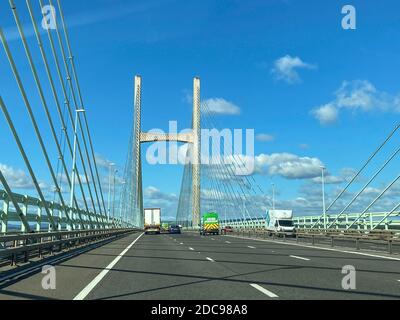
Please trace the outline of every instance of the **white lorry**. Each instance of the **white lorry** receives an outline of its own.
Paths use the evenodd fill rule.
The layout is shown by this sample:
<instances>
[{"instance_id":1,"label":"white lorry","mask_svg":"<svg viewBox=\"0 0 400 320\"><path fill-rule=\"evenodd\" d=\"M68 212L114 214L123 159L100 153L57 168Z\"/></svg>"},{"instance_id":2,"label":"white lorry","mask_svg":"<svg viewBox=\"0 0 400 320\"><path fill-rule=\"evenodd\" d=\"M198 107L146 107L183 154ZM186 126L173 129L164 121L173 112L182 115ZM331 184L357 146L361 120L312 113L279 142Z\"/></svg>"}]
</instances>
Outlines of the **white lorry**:
<instances>
[{"instance_id":1,"label":"white lorry","mask_svg":"<svg viewBox=\"0 0 400 320\"><path fill-rule=\"evenodd\" d=\"M286 235L291 236L295 234L295 227L293 221L293 210L267 210L266 221L266 229L270 234L275 233L280 234L284 233Z\"/></svg>"},{"instance_id":2,"label":"white lorry","mask_svg":"<svg viewBox=\"0 0 400 320\"><path fill-rule=\"evenodd\" d=\"M146 208L148 209L144 209L144 226L145 234L153 233L158 234L162 233L161 232L161 209L159 208Z\"/></svg>"}]
</instances>

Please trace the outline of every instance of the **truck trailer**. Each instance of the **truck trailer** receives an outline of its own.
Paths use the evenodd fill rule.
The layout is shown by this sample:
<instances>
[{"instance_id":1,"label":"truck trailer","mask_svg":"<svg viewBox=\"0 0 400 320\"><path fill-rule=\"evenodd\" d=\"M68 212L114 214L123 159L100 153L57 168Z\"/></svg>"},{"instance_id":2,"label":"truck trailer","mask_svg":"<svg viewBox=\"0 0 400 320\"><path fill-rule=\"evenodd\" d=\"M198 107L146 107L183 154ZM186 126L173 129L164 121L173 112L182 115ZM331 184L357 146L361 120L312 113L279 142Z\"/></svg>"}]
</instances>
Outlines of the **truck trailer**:
<instances>
[{"instance_id":1,"label":"truck trailer","mask_svg":"<svg viewBox=\"0 0 400 320\"><path fill-rule=\"evenodd\" d=\"M160 234L161 232L161 209L159 208L146 208L148 209L144 209L144 227L145 233L146 235L151 233L154 234Z\"/></svg>"}]
</instances>

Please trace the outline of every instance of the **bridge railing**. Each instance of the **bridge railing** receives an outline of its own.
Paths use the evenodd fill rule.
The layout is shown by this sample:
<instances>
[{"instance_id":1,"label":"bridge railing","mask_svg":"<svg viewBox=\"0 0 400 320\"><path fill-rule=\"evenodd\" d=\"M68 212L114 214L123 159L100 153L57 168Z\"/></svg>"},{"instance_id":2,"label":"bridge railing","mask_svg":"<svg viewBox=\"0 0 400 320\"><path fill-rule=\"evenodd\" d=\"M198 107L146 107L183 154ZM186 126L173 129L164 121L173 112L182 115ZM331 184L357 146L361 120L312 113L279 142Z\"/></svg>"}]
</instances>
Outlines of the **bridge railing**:
<instances>
[{"instance_id":1,"label":"bridge railing","mask_svg":"<svg viewBox=\"0 0 400 320\"><path fill-rule=\"evenodd\" d=\"M386 212L373 212L365 214L355 213L344 214L340 216L333 214L326 216L326 224L330 229L347 230L345 229L354 230L362 230L366 231L377 230L389 230L400 231L400 212L394 212L390 215ZM319 230L324 229L324 222L320 215L316 215L312 216L302 216L293 218L294 224L297 229L315 229ZM266 218L255 218L257 219L219 221L222 226L229 226L242 229L250 229L265 228L266 224Z\"/></svg>"},{"instance_id":2,"label":"bridge railing","mask_svg":"<svg viewBox=\"0 0 400 320\"><path fill-rule=\"evenodd\" d=\"M262 239L268 239L284 241L300 242L312 245L327 245L333 247L347 247L358 250L365 249L369 249L373 245L373 250L386 251L390 254L395 253L400 253L400 234L394 231L379 230L367 232L352 230L347 231L334 229L325 231L320 230L298 229L294 235L288 235L284 232L271 232L264 229L234 229L232 233L226 235L230 235L249 238Z\"/></svg>"},{"instance_id":3,"label":"bridge railing","mask_svg":"<svg viewBox=\"0 0 400 320\"><path fill-rule=\"evenodd\" d=\"M120 219L114 218L108 220L106 216L97 214L83 210L77 210L76 208L64 207L58 203L54 202L45 202L57 226L59 231L67 230L68 223L65 212L72 213L71 219L75 229L106 229L126 227L134 227ZM49 220L45 212L44 205L40 199L24 195L12 193L12 197L17 202L20 207L22 212L26 218L32 231L36 232L51 231ZM0 190L0 234L17 233L24 233L27 231L21 222L18 214L7 192Z\"/></svg>"},{"instance_id":4,"label":"bridge railing","mask_svg":"<svg viewBox=\"0 0 400 320\"><path fill-rule=\"evenodd\" d=\"M400 212L393 212L389 217L387 212L372 212L364 214L352 213L344 214L340 216L332 214L326 216L326 224L330 229L351 230L400 230ZM308 229L324 229L324 222L322 216L303 216L301 217L295 217L294 222L297 228Z\"/></svg>"},{"instance_id":5,"label":"bridge railing","mask_svg":"<svg viewBox=\"0 0 400 320\"><path fill-rule=\"evenodd\" d=\"M51 255L56 252L60 252L81 246L85 246L89 244L107 239L118 237L134 231L140 231L133 229L122 229L100 230L87 230L67 231L49 232L25 234L13 234L0 236L0 265L10 262L11 265L15 265L19 262L27 263L31 258L36 257L42 258L47 255Z\"/></svg>"}]
</instances>

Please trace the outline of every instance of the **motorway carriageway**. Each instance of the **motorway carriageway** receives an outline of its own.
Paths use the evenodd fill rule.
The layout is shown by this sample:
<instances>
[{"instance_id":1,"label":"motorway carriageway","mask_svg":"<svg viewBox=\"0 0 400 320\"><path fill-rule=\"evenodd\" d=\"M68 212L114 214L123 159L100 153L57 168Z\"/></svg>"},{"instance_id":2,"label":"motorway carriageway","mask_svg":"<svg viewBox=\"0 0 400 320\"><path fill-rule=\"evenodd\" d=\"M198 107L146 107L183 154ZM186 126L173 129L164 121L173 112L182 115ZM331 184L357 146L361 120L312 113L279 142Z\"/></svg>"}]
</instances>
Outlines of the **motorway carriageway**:
<instances>
[{"instance_id":1,"label":"motorway carriageway","mask_svg":"<svg viewBox=\"0 0 400 320\"><path fill-rule=\"evenodd\" d=\"M43 290L41 284L44 275L38 272L0 286L0 299L65 299L72 300L115 299L167 300L213 300L344 299L400 299L400 259L377 255L359 254L337 249L333 250L313 248L295 244L239 238L228 236L210 236L202 237L196 233L189 232L179 235L146 235L135 233L67 260L56 265L56 290ZM356 290L345 291L342 287L342 268L348 264L356 268Z\"/></svg>"}]
</instances>

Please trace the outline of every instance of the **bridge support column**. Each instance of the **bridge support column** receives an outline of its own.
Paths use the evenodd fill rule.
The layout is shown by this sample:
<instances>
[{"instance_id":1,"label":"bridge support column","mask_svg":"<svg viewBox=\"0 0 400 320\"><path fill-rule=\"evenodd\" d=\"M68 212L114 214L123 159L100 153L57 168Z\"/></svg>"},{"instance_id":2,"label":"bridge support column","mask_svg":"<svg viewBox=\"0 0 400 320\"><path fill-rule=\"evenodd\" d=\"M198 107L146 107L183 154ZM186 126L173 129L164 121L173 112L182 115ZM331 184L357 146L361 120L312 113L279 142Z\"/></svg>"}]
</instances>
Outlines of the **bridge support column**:
<instances>
[{"instance_id":1,"label":"bridge support column","mask_svg":"<svg viewBox=\"0 0 400 320\"><path fill-rule=\"evenodd\" d=\"M200 187L201 183L200 179L201 153L200 141L201 135L201 125L200 121L201 117L201 109L200 78L196 77L194 80L193 97L193 138L192 171L192 226L197 227L200 223Z\"/></svg>"},{"instance_id":2,"label":"bridge support column","mask_svg":"<svg viewBox=\"0 0 400 320\"><path fill-rule=\"evenodd\" d=\"M141 132L141 98L142 80L140 76L135 76L134 101L134 140L135 145L134 156L135 165L134 172L135 176L133 180L135 183L133 192L137 195L133 198L136 202L133 207L139 211L139 221L137 221L139 226L144 226L143 208L142 189L142 179L141 156L141 142L140 138ZM133 214L133 212L129 214Z\"/></svg>"}]
</instances>

